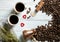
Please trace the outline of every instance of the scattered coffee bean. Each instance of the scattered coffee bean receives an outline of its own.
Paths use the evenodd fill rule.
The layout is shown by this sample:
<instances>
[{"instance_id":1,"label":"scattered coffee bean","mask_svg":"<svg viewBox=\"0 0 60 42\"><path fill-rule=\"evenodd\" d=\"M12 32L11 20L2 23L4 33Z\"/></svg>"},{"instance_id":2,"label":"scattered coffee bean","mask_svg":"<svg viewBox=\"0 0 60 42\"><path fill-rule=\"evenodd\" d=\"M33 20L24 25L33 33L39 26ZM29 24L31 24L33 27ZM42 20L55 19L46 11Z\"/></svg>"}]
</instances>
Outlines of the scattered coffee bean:
<instances>
[{"instance_id":1,"label":"scattered coffee bean","mask_svg":"<svg viewBox=\"0 0 60 42\"><path fill-rule=\"evenodd\" d=\"M41 9L44 13L45 11L47 15L52 15L52 20L49 22L47 23L51 25L52 26L46 25L48 26L42 26L44 25L39 26L36 28L36 32L35 35L33 35L36 39L38 41L45 41L46 40L50 42L53 42L54 39L55 42L59 42L60 38L60 21L59 23L60 19L60 13L59 9L60 11L60 6L59 5L60 1L59 0L55 1L57 0L44 0L45 4L44 5Z\"/></svg>"},{"instance_id":2,"label":"scattered coffee bean","mask_svg":"<svg viewBox=\"0 0 60 42\"><path fill-rule=\"evenodd\" d=\"M28 16L30 17L27 17L28 20L31 16Z\"/></svg>"}]
</instances>

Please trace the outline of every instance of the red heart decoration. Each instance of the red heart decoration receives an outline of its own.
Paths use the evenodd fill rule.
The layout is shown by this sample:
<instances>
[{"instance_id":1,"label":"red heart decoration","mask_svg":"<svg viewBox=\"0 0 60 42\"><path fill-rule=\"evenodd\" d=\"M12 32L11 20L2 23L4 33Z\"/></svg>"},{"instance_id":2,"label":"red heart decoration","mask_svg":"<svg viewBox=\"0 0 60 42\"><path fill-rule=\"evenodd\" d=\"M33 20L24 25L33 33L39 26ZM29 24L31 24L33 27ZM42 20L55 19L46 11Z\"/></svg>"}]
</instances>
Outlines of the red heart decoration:
<instances>
[{"instance_id":1,"label":"red heart decoration","mask_svg":"<svg viewBox=\"0 0 60 42\"><path fill-rule=\"evenodd\" d=\"M26 19L26 15L23 15L22 18Z\"/></svg>"},{"instance_id":2,"label":"red heart decoration","mask_svg":"<svg viewBox=\"0 0 60 42\"><path fill-rule=\"evenodd\" d=\"M21 27L25 27L23 26L26 24L22 23L20 25Z\"/></svg>"}]
</instances>

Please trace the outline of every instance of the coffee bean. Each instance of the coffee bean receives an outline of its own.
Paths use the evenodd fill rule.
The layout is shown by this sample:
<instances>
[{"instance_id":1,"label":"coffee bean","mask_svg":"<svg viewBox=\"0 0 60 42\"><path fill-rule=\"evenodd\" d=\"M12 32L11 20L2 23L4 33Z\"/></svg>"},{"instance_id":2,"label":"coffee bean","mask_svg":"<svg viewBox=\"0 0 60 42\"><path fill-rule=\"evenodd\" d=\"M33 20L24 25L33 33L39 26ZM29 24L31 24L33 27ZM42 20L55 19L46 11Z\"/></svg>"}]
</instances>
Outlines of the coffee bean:
<instances>
[{"instance_id":1,"label":"coffee bean","mask_svg":"<svg viewBox=\"0 0 60 42\"><path fill-rule=\"evenodd\" d=\"M33 35L36 39L36 40L40 41L44 40L48 40L49 42L53 42L54 39L56 42L59 42L60 38L60 10L59 12L60 8L59 3L60 1L59 0L55 1L57 0L44 0L45 3L41 10L47 14L48 15L52 15L52 19L50 23L49 21L48 24L52 25L51 26L47 25L48 26L44 26L42 25L37 27L36 29L36 33L37 34Z\"/></svg>"}]
</instances>

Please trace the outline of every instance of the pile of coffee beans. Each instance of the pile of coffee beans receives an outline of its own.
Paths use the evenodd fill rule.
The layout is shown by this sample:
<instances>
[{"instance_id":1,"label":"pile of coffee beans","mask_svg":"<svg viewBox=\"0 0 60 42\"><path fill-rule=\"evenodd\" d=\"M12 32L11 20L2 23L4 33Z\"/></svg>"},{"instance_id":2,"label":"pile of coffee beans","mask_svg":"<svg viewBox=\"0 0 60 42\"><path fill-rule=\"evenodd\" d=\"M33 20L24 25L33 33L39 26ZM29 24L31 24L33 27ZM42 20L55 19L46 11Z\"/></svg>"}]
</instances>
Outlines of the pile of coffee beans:
<instances>
[{"instance_id":1,"label":"pile of coffee beans","mask_svg":"<svg viewBox=\"0 0 60 42\"><path fill-rule=\"evenodd\" d=\"M50 24L51 24L51 26L47 25L47 27L42 25L43 26L39 26L36 28L36 32L35 35L32 35L37 39L35 40L41 41L45 41L46 40L52 42L54 40L57 42L59 42L60 38L60 0L44 0L45 3L41 10L43 11L41 12L44 12L48 15L52 15L52 18L51 23L47 23Z\"/></svg>"}]
</instances>

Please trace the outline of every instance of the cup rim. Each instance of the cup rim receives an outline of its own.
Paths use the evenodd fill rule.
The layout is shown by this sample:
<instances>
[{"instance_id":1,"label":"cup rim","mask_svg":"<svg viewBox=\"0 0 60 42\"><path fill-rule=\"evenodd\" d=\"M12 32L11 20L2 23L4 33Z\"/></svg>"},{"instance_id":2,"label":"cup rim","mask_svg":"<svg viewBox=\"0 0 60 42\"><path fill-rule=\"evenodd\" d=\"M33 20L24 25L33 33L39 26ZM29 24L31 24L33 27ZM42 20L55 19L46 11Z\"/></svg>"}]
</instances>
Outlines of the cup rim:
<instances>
[{"instance_id":1,"label":"cup rim","mask_svg":"<svg viewBox=\"0 0 60 42\"><path fill-rule=\"evenodd\" d=\"M12 24L9 19L10 19L11 16L14 15L18 17L17 15L13 14L11 14L8 18L8 23L13 26L14 25L16 24Z\"/></svg>"},{"instance_id":2,"label":"cup rim","mask_svg":"<svg viewBox=\"0 0 60 42\"><path fill-rule=\"evenodd\" d=\"M23 5L25 4L21 2L17 2L14 6L14 9L16 13L21 13L15 9L17 8L15 8L18 3L22 3ZM25 6L24 7L25 9Z\"/></svg>"}]
</instances>

